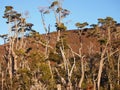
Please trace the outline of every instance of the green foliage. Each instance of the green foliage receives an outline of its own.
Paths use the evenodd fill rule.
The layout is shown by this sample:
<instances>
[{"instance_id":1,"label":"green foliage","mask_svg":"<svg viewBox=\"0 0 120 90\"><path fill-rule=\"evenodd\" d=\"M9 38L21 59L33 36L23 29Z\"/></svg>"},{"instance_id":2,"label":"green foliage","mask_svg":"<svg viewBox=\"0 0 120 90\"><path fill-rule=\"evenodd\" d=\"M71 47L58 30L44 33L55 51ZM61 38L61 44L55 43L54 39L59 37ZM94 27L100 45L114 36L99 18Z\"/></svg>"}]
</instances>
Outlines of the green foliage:
<instances>
[{"instance_id":1,"label":"green foliage","mask_svg":"<svg viewBox=\"0 0 120 90\"><path fill-rule=\"evenodd\" d=\"M99 45L103 45L104 43L104 46L107 42L107 39L100 39L97 41L101 44Z\"/></svg>"},{"instance_id":2,"label":"green foliage","mask_svg":"<svg viewBox=\"0 0 120 90\"><path fill-rule=\"evenodd\" d=\"M115 21L114 20L112 17L107 17L105 18L106 24L110 26L111 24L111 26L115 24L117 22Z\"/></svg>"},{"instance_id":3,"label":"green foliage","mask_svg":"<svg viewBox=\"0 0 120 90\"><path fill-rule=\"evenodd\" d=\"M74 25L78 28L83 28L89 24L87 22L81 23L78 22Z\"/></svg>"},{"instance_id":4,"label":"green foliage","mask_svg":"<svg viewBox=\"0 0 120 90\"><path fill-rule=\"evenodd\" d=\"M53 61L59 63L61 62L62 58L60 55L51 51L49 54L48 60Z\"/></svg>"},{"instance_id":5,"label":"green foliage","mask_svg":"<svg viewBox=\"0 0 120 90\"><path fill-rule=\"evenodd\" d=\"M14 8L11 6L5 6L5 8L6 8L4 12L6 12L12 10Z\"/></svg>"},{"instance_id":6,"label":"green foliage","mask_svg":"<svg viewBox=\"0 0 120 90\"><path fill-rule=\"evenodd\" d=\"M36 70L40 67L40 63L41 63L45 61L44 56L42 53L34 51L33 53L32 51L28 57L29 62L29 66L32 71Z\"/></svg>"},{"instance_id":7,"label":"green foliage","mask_svg":"<svg viewBox=\"0 0 120 90\"><path fill-rule=\"evenodd\" d=\"M24 56L25 54L25 50L24 49L20 49L15 51L16 55L20 56Z\"/></svg>"},{"instance_id":8,"label":"green foliage","mask_svg":"<svg viewBox=\"0 0 120 90\"><path fill-rule=\"evenodd\" d=\"M67 27L63 24L65 23L58 23L60 24L56 23L55 27L56 27L58 32L58 30L62 31L66 31Z\"/></svg>"},{"instance_id":9,"label":"green foliage","mask_svg":"<svg viewBox=\"0 0 120 90\"><path fill-rule=\"evenodd\" d=\"M57 53L61 53L60 48L60 47L64 50L70 49L69 48L66 42L62 41L58 41L56 44L56 51Z\"/></svg>"},{"instance_id":10,"label":"green foliage","mask_svg":"<svg viewBox=\"0 0 120 90\"><path fill-rule=\"evenodd\" d=\"M34 32L36 31L30 33L31 38L33 38L33 41L31 42L35 43L39 43L39 41L45 44L46 44L46 41L43 39L42 38L40 34L38 33L40 32ZM44 48L44 45L43 46Z\"/></svg>"},{"instance_id":11,"label":"green foliage","mask_svg":"<svg viewBox=\"0 0 120 90\"><path fill-rule=\"evenodd\" d=\"M59 52L61 51L59 51L60 47L65 50L69 49L69 47L66 40L66 36L65 35L61 35L60 38L60 39L56 44L56 51Z\"/></svg>"},{"instance_id":12,"label":"green foliage","mask_svg":"<svg viewBox=\"0 0 120 90\"><path fill-rule=\"evenodd\" d=\"M40 64L39 68L41 76L40 79L43 83L48 84L50 83L51 75L49 67L47 63L40 63L39 66Z\"/></svg>"},{"instance_id":13,"label":"green foliage","mask_svg":"<svg viewBox=\"0 0 120 90\"><path fill-rule=\"evenodd\" d=\"M54 1L54 3L53 1L50 7L51 8L52 8L60 3L58 1Z\"/></svg>"},{"instance_id":14,"label":"green foliage","mask_svg":"<svg viewBox=\"0 0 120 90\"><path fill-rule=\"evenodd\" d=\"M89 25L94 28L95 28L99 25L94 24Z\"/></svg>"},{"instance_id":15,"label":"green foliage","mask_svg":"<svg viewBox=\"0 0 120 90\"><path fill-rule=\"evenodd\" d=\"M62 8L62 5L61 0L57 1L59 0L54 0L56 1L53 1L49 8L50 10L51 8L54 13L56 21L55 26L57 31L60 30L60 31L64 31L68 28L63 24L65 23L62 23L62 19L66 17L68 14L69 16L70 11L66 9Z\"/></svg>"},{"instance_id":16,"label":"green foliage","mask_svg":"<svg viewBox=\"0 0 120 90\"><path fill-rule=\"evenodd\" d=\"M50 79L49 82L48 88L46 89L51 90L56 90L56 83L54 79Z\"/></svg>"},{"instance_id":17,"label":"green foliage","mask_svg":"<svg viewBox=\"0 0 120 90\"><path fill-rule=\"evenodd\" d=\"M30 86L34 84L34 82L32 80L32 72L26 68L21 69L23 68L19 68L17 72L15 73L17 74L13 79L14 90L20 89L21 90L27 90L31 87Z\"/></svg>"},{"instance_id":18,"label":"green foliage","mask_svg":"<svg viewBox=\"0 0 120 90\"><path fill-rule=\"evenodd\" d=\"M16 81L14 81L14 83L18 83L18 85L19 83L18 88L23 88L24 90L28 90L33 83L32 80L32 72L26 68L22 68L24 69L19 69L17 72L17 74L20 76L18 76ZM18 81L17 82L17 80L18 80Z\"/></svg>"},{"instance_id":19,"label":"green foliage","mask_svg":"<svg viewBox=\"0 0 120 90\"><path fill-rule=\"evenodd\" d=\"M118 23L111 17L106 17L105 19L101 18L98 19L98 24L101 24L101 26L108 26L106 27L110 26L111 27L116 25L114 24Z\"/></svg>"},{"instance_id":20,"label":"green foliage","mask_svg":"<svg viewBox=\"0 0 120 90\"><path fill-rule=\"evenodd\" d=\"M58 13L63 10L61 7L58 7L56 11Z\"/></svg>"},{"instance_id":21,"label":"green foliage","mask_svg":"<svg viewBox=\"0 0 120 90\"><path fill-rule=\"evenodd\" d=\"M104 24L105 22L105 20L101 18L99 18L98 21L98 23Z\"/></svg>"}]
</instances>

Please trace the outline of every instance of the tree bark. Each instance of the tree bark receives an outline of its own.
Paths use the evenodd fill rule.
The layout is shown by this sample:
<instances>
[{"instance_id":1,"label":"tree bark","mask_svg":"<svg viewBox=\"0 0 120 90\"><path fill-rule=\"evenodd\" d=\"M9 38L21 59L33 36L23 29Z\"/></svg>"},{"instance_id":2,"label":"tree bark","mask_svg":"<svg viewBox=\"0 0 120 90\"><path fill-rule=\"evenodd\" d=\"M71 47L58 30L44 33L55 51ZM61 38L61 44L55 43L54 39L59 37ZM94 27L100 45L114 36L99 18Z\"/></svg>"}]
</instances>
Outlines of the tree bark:
<instances>
[{"instance_id":1,"label":"tree bark","mask_svg":"<svg viewBox=\"0 0 120 90\"><path fill-rule=\"evenodd\" d=\"M2 85L1 89L4 90L4 74L2 70Z\"/></svg>"},{"instance_id":2,"label":"tree bark","mask_svg":"<svg viewBox=\"0 0 120 90\"><path fill-rule=\"evenodd\" d=\"M57 84L57 90L63 90L61 88L61 84Z\"/></svg>"},{"instance_id":3,"label":"tree bark","mask_svg":"<svg viewBox=\"0 0 120 90\"><path fill-rule=\"evenodd\" d=\"M83 80L84 80L84 72L85 72L84 68L84 64L83 61L84 63L83 58L85 57L82 57L81 62L81 70L82 72L81 79L80 79L78 87L81 89Z\"/></svg>"},{"instance_id":4,"label":"tree bark","mask_svg":"<svg viewBox=\"0 0 120 90\"><path fill-rule=\"evenodd\" d=\"M119 87L120 84L120 79L119 81L120 75L120 52L119 54L118 63L117 67L118 65L118 80L117 83Z\"/></svg>"},{"instance_id":5,"label":"tree bark","mask_svg":"<svg viewBox=\"0 0 120 90\"><path fill-rule=\"evenodd\" d=\"M100 65L99 66L98 77L96 78L98 78L97 82L97 86L98 90L100 90L100 84L101 78L102 70L104 63L104 56L106 51L107 45L106 46L101 56Z\"/></svg>"}]
</instances>

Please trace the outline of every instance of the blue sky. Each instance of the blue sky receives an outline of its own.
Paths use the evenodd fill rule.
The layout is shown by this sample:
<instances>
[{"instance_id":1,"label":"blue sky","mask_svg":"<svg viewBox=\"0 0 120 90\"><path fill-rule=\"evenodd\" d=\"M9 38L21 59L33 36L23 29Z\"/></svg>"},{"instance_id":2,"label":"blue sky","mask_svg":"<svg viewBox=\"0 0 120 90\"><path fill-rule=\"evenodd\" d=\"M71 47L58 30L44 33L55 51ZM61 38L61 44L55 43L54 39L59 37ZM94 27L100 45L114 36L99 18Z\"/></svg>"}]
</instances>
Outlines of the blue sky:
<instances>
[{"instance_id":1,"label":"blue sky","mask_svg":"<svg viewBox=\"0 0 120 90\"><path fill-rule=\"evenodd\" d=\"M100 18L104 18L108 16L110 16L114 18L117 22L120 22L120 0L63 0L63 8L70 10L70 15L65 18L64 21L67 26L68 29L73 29L77 28L73 25L77 22L85 22L85 21L89 23L90 24L97 23L97 19ZM3 19L2 17L4 13L5 6L9 6L9 5L14 7L14 11L15 10L20 13L24 14L26 11L29 12L29 17L27 18L27 22L30 22L34 24L33 29L41 33L44 33L43 26L42 26L40 14L38 8L40 7L49 6L50 4L53 0L0 0L0 34L3 34L8 33L8 27L6 23L6 19ZM53 14L50 14L45 16L46 23L51 25L51 31L55 31L54 26L55 21L54 18ZM4 43L3 42L0 38L0 44Z\"/></svg>"}]
</instances>

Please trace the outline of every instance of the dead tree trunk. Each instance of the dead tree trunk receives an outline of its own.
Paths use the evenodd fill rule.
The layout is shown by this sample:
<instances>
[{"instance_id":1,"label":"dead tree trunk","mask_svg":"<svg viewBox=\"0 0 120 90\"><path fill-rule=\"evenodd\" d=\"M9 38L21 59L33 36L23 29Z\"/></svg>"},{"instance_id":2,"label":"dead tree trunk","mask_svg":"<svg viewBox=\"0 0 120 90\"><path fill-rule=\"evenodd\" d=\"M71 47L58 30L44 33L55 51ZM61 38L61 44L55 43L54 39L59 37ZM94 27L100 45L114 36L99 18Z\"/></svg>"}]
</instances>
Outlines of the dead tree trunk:
<instances>
[{"instance_id":1,"label":"dead tree trunk","mask_svg":"<svg viewBox=\"0 0 120 90\"><path fill-rule=\"evenodd\" d=\"M98 77L96 78L98 78L97 82L97 86L98 90L100 90L100 84L101 78L102 70L104 63L104 54L105 56L107 46L106 46L101 56L100 65L99 66Z\"/></svg>"},{"instance_id":2,"label":"dead tree trunk","mask_svg":"<svg viewBox=\"0 0 120 90\"><path fill-rule=\"evenodd\" d=\"M118 65L117 64L118 70L118 80L117 83L119 87L120 84L120 79L119 81L120 75L120 52L119 52Z\"/></svg>"},{"instance_id":3,"label":"dead tree trunk","mask_svg":"<svg viewBox=\"0 0 120 90\"><path fill-rule=\"evenodd\" d=\"M81 57L81 70L82 74L80 79L78 87L81 89L83 80L84 80L84 76L85 72L84 67L84 57L85 56Z\"/></svg>"}]
</instances>

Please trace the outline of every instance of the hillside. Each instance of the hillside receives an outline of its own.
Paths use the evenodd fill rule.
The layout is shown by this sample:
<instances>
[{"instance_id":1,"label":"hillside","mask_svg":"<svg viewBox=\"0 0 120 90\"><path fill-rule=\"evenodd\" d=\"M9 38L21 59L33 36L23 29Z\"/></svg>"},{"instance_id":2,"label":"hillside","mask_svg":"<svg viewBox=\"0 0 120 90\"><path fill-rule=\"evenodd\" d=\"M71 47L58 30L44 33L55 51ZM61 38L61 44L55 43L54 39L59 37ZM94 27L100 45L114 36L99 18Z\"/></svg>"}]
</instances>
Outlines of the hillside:
<instances>
[{"instance_id":1,"label":"hillside","mask_svg":"<svg viewBox=\"0 0 120 90\"><path fill-rule=\"evenodd\" d=\"M96 51L93 53L98 52L99 52L100 46L98 40L98 38L93 36L89 36L88 32L87 31L83 31L83 33L81 37L82 38L83 46L83 53L90 53L88 52L91 44L91 48L94 50L92 51ZM65 34L66 39L67 43L73 50L74 51L77 53L79 52L80 44L80 38L79 31L81 30L69 30L61 33L64 34ZM27 39L27 47L32 47L33 50L36 49L34 50L38 49L43 52L44 52L44 48L45 49L41 44L39 44L38 47L36 43L32 43L33 40L34 42L34 38L33 38L28 37L24 39ZM57 39L57 32L52 32L52 34L51 32L49 36L50 38L49 45L54 48L55 48L56 43ZM1 58L3 54L4 55L5 52L4 47L6 45L1 45L0 48L0 56ZM44 34L39 37L43 40L41 41L45 41L45 39L46 35Z\"/></svg>"},{"instance_id":2,"label":"hillside","mask_svg":"<svg viewBox=\"0 0 120 90\"><path fill-rule=\"evenodd\" d=\"M61 40L57 41L58 36L58 32L53 32L46 34L40 34L37 32L32 33L31 35L26 37L17 39L13 39L13 43L6 43L5 45L1 45L0 48L0 60L1 70L0 74L5 73L5 77L1 77L0 86L4 88L4 90L9 89L10 90L14 89L15 90L18 88L22 88L24 90L29 90L30 88L33 90L39 89L42 90L55 90L59 88L63 88L65 90L79 90L79 87L75 85L80 85L81 80L83 83L81 87L82 88L86 90L93 90L95 83L94 81L97 77L100 66L99 63L101 63L102 57L103 59L105 64L103 67L103 71L100 84L101 84L101 88L108 88L112 88L106 83L110 83L109 79L110 80L114 79L112 84L114 88L114 90L119 90L117 84L114 84L119 81L117 75L119 76L118 69L115 67L119 67L120 63L118 64L117 65L117 61L119 61L120 54L119 56L120 46L120 26L117 24L110 32L110 42L108 42L108 30L101 27L100 26L99 31L95 31L97 30L93 28L86 28L82 30L72 30L62 31L60 34L60 39ZM10 87L8 83L11 83L10 79L11 80L12 80L14 86ZM83 82L82 78L85 73L84 80ZM13 45L12 49L10 49L10 45ZM11 69L9 65L13 65ZM3 78L4 78L4 82L3 83ZM13 60L12 62L9 60ZM61 85L61 87L58 86Z\"/></svg>"},{"instance_id":3,"label":"hillside","mask_svg":"<svg viewBox=\"0 0 120 90\"><path fill-rule=\"evenodd\" d=\"M33 22L26 22L30 12L26 11L24 14L16 11L13 6L5 6L5 9L3 13L3 17L6 21L8 33L4 34L0 34L0 38L3 38L4 44L0 46L0 90L120 90L120 23L119 23L111 17L109 15L105 18L98 18L96 24L90 24L86 22L75 22L74 25L78 29L74 30L67 30L68 24L72 20L65 22L66 18L70 13L70 11L63 7L62 2L64 0L53 0L48 7L39 7L38 9L40 14L41 20L41 24L36 20L40 20L38 16L34 19L31 19ZM34 21L38 24L43 25L43 30L47 33L43 34L33 29L34 24L33 23ZM54 25L56 32L51 32L53 27ZM51 16L47 18L47 14ZM79 20L77 16L75 20ZM92 28L84 28L88 26ZM33 13L30 15L35 14L37 14Z\"/></svg>"},{"instance_id":4,"label":"hillside","mask_svg":"<svg viewBox=\"0 0 120 90\"><path fill-rule=\"evenodd\" d=\"M63 35L64 35L67 43L73 50L73 51L77 53L79 52L80 44L81 44L80 37L82 40L82 50L83 48L82 52L86 54L88 54L90 49L91 48L94 54L95 53L96 53L100 51L100 44L99 39L100 41L100 36L96 34L94 29L92 28L88 29L90 28L86 28L82 30L81 37L79 34L81 30L68 30L60 33ZM54 48L55 48L55 47L57 40L57 34L58 36L57 32L51 32L46 38L46 35L44 34L40 35L39 39L44 42L45 42L47 38L49 35L49 45ZM33 51L34 49L38 49L43 52L44 52L44 48L45 49L43 46L45 46L41 43L37 44L34 42L32 41L35 41L33 37L31 38L32 37L28 37L24 39L26 40L25 41L27 45L27 47L32 47ZM116 26L117 30L118 31L113 31L111 35L112 36L113 36L112 38L112 42L115 43L117 41L119 41L120 35L119 37L120 27L119 25ZM4 54L4 46L7 46L5 45L1 45L0 48L0 56ZM101 28L102 33L101 31L101 34L107 35L107 33L104 29L103 32ZM115 38L115 36L112 35L115 34L117 35L117 38ZM116 45L118 46L120 45ZM117 48L119 47L115 47Z\"/></svg>"}]
</instances>

